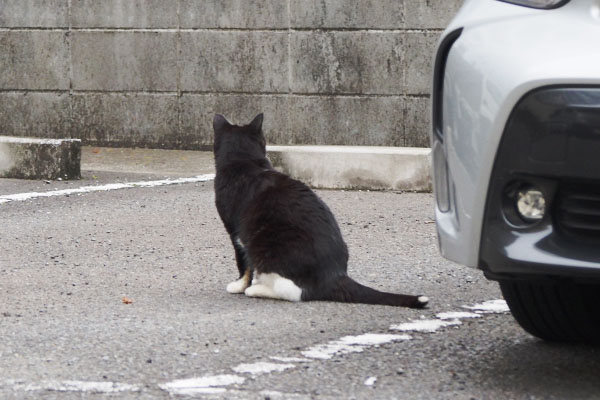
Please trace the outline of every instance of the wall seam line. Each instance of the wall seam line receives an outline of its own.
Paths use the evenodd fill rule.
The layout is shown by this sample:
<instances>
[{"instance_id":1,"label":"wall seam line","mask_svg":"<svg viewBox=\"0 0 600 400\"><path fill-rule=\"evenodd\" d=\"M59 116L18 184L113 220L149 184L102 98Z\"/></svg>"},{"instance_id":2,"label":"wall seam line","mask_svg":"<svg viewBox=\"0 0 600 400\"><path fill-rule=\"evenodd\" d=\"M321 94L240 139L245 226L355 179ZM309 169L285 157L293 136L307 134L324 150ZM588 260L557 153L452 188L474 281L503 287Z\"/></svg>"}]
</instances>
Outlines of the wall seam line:
<instances>
[{"instance_id":1,"label":"wall seam line","mask_svg":"<svg viewBox=\"0 0 600 400\"><path fill-rule=\"evenodd\" d=\"M181 83L182 71L182 54L181 19L181 0L177 0L177 26L178 24L176 43L177 43L176 56L176 70L177 92L177 131L180 137L183 137L182 118L182 87Z\"/></svg>"},{"instance_id":2,"label":"wall seam line","mask_svg":"<svg viewBox=\"0 0 600 400\"><path fill-rule=\"evenodd\" d=\"M74 103L73 90L73 75L74 77L73 68L73 43L72 20L72 0L68 0L67 6L68 30L67 34L68 36L68 53L69 61L68 65L69 71L68 73L69 77L68 106L69 107L68 118L68 136L71 138L78 138L79 135L75 132L75 127L74 108L73 101Z\"/></svg>"},{"instance_id":3,"label":"wall seam line","mask_svg":"<svg viewBox=\"0 0 600 400\"><path fill-rule=\"evenodd\" d=\"M444 29L433 28L421 29L416 28L390 29L354 28L306 28L290 27L285 29L277 28L270 29L260 28L133 28L113 27L91 28L68 27L0 27L0 32L40 31L66 31L90 33L117 32L142 33L148 32L153 33L172 33L183 32L187 33L200 32L254 32L277 33L300 32L332 32L383 33L442 33Z\"/></svg>"},{"instance_id":4,"label":"wall seam line","mask_svg":"<svg viewBox=\"0 0 600 400\"><path fill-rule=\"evenodd\" d=\"M139 90L97 90L75 89L71 90L67 89L24 89L14 88L8 89L0 89L0 93L45 93L68 94L80 94L133 95L137 94L148 95L181 96L186 95L212 95L235 96L262 96L317 97L332 97L349 98L349 97L362 98L430 98L430 94L376 94L354 93L311 93L295 92L291 93L285 92L237 92L215 91L196 91L192 90L186 91L161 91Z\"/></svg>"}]
</instances>

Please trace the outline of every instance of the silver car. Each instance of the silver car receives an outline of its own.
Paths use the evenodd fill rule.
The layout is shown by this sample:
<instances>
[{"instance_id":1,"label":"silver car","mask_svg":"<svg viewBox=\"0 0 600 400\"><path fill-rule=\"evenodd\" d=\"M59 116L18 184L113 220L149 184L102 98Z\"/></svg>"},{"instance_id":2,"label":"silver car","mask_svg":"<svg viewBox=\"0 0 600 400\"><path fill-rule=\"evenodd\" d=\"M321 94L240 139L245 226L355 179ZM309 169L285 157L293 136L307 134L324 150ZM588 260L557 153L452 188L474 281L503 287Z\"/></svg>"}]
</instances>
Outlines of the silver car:
<instances>
[{"instance_id":1,"label":"silver car","mask_svg":"<svg viewBox=\"0 0 600 400\"><path fill-rule=\"evenodd\" d=\"M444 33L438 45L433 77L431 138L437 227L441 252L448 259L483 271L487 278L498 281L513 315L525 330L541 338L558 341L600 342L600 0L467 0Z\"/></svg>"}]
</instances>

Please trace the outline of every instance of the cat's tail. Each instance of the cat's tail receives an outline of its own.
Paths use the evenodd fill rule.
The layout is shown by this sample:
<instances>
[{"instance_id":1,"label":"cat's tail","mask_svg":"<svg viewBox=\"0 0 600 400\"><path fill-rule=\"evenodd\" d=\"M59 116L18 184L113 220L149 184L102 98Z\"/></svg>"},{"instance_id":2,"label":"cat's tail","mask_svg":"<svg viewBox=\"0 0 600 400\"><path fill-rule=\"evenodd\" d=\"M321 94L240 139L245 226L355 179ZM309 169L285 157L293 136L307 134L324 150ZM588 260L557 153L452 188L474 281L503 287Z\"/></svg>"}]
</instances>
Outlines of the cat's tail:
<instances>
[{"instance_id":1,"label":"cat's tail","mask_svg":"<svg viewBox=\"0 0 600 400\"><path fill-rule=\"evenodd\" d=\"M313 292L307 292L303 293L303 300L316 300L379 305L385 305L401 307L418 308L424 308L427 304L429 300L426 296L417 296L382 292L363 285L355 281L347 275L344 275L331 282L326 288Z\"/></svg>"}]
</instances>

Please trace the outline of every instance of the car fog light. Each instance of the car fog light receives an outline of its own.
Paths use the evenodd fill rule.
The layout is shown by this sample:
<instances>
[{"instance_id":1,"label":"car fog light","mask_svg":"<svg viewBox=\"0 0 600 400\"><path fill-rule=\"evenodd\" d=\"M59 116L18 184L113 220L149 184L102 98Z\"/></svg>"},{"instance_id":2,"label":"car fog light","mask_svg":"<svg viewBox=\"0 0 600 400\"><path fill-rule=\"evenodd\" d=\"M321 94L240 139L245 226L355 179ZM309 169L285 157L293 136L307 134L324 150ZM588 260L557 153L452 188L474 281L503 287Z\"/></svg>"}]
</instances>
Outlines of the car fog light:
<instances>
[{"instance_id":1,"label":"car fog light","mask_svg":"<svg viewBox=\"0 0 600 400\"><path fill-rule=\"evenodd\" d=\"M535 221L540 220L544 217L545 211L545 204L546 202L542 192L534 187L528 187L518 191L517 197L517 209L521 217L528 221Z\"/></svg>"}]
</instances>

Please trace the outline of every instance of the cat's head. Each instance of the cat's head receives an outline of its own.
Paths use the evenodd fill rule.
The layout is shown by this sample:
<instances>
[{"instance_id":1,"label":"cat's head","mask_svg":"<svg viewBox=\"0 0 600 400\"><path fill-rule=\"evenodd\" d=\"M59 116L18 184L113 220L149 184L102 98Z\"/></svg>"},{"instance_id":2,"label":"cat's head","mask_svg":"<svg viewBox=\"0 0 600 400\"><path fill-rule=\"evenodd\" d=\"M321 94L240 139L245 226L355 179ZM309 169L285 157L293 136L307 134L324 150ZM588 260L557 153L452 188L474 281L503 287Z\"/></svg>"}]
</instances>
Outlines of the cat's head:
<instances>
[{"instance_id":1,"label":"cat's head","mask_svg":"<svg viewBox=\"0 0 600 400\"><path fill-rule=\"evenodd\" d=\"M214 140L214 152L215 158L227 158L228 155L236 158L245 157L249 159L262 158L266 157L266 142L262 131L263 115L261 112L248 125L240 126L231 124L223 115L217 114L213 117Z\"/></svg>"}]
</instances>

